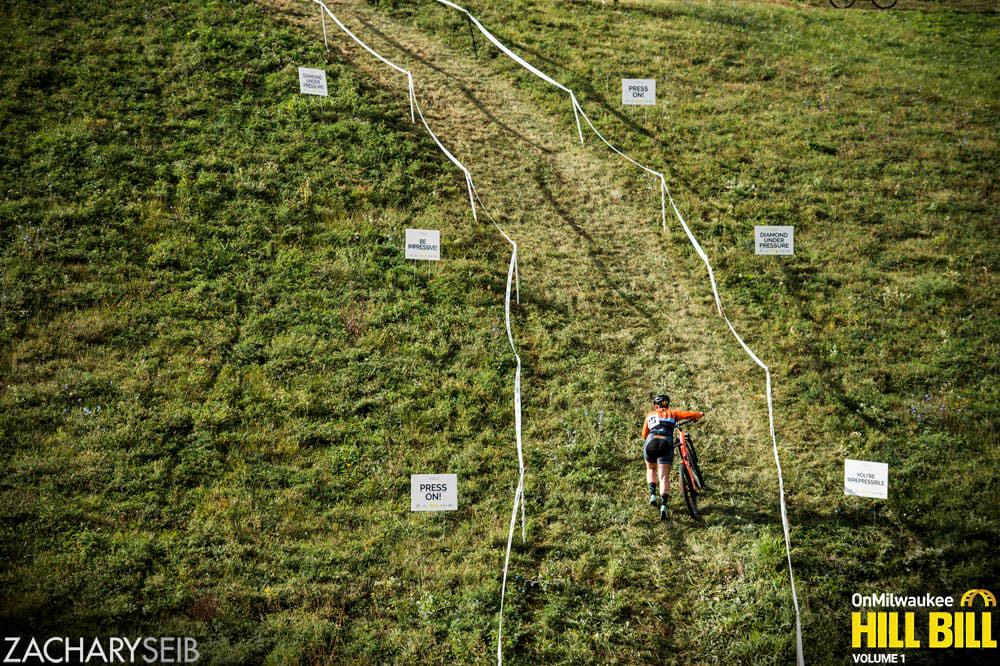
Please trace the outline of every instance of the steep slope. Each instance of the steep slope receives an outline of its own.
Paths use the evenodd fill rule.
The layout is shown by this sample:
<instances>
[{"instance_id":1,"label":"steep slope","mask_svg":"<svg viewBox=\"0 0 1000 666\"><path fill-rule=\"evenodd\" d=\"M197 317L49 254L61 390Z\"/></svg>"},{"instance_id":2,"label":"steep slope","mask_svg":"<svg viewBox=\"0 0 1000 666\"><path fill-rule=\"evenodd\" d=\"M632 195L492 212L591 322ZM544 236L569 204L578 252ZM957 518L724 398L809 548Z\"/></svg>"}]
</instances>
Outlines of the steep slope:
<instances>
[{"instance_id":1,"label":"steep slope","mask_svg":"<svg viewBox=\"0 0 1000 666\"><path fill-rule=\"evenodd\" d=\"M260 4L177 2L154 11L138 3L68 9L19 3L4 9L3 236L0 396L3 624L23 633L197 635L209 663L487 663L493 660L501 562L516 474L510 392L512 365L501 317L507 247L490 225L472 223L461 177L408 117L404 82L329 26L330 51L323 50L318 10L311 3L268 0ZM847 653L850 593L869 589L949 593L995 585L996 490L996 241L990 234L997 197L997 81L978 65L996 55L996 17L955 13L842 13L702 1L538 4L476 1L471 7L508 42L574 86L604 132L671 175L676 197L716 262L730 316L776 373L777 415L810 663L837 663ZM515 547L503 645L509 663L789 663L793 654L791 611L761 375L736 346L715 313L702 267L679 230L659 231L659 195L650 182L592 142L578 146L569 101L494 55L454 13L428 3L350 1L330 5L366 41L414 71L417 94L437 134L472 170L486 205L520 244L521 304L515 308L515 335L525 363L528 544ZM709 417L695 428L713 491L700 527L679 516L667 532L644 503L637 428L650 391L661 388ZM839 475L844 455L892 462L892 499L876 514L842 496ZM440 516L408 513L408 478L413 472L456 472L461 478L459 511ZM764 222L797 224L798 253L781 261L752 257L750 227ZM656 74L665 104L646 114L616 109L616 78ZM400 257L405 227L441 228L444 262L410 265ZM327 69L331 99L298 96L297 65Z\"/></svg>"},{"instance_id":2,"label":"steep slope","mask_svg":"<svg viewBox=\"0 0 1000 666\"><path fill-rule=\"evenodd\" d=\"M573 3L554 6L482 2L469 5L509 44L578 91L610 135L645 162L669 167L679 198L716 261L734 319L777 373L778 427L787 462L797 564L804 573L810 657L825 662L846 651L848 639L836 626L809 620L831 614L848 622L850 593L872 586L943 590L996 582L989 546L997 511L982 513L981 488L995 487L996 349L982 333L997 330L995 260L988 201L997 201L996 82L977 64L996 55L997 17L951 12L882 15L807 11L750 3ZM789 660L789 602L781 573L773 465L767 448L760 376L728 337L710 306L702 268L677 229L664 238L657 232L656 195L648 180L598 146L577 147L568 101L480 41L458 14L430 3L392 3L392 15L352 1L337 4L375 47L413 68L437 129L471 167L487 196L509 221L522 248L523 336L532 383L526 394L531 472L528 488L535 547L553 549L520 561L531 581L509 619L524 632L510 652L534 660L652 661L669 651L681 662ZM668 552L637 506L637 453L630 428L649 389L662 385L712 414L701 430L720 489L705 530L676 534ZM841 496L843 457L884 459L893 465L893 500L875 516ZM795 259L754 258L749 249L753 223L795 223L800 243ZM663 105L651 113L615 109L619 76L661 74ZM365 69L372 63L333 37L333 48ZM307 8L299 18L316 35L318 20ZM644 585L632 581L638 570L654 572Z\"/></svg>"},{"instance_id":3,"label":"steep slope","mask_svg":"<svg viewBox=\"0 0 1000 666\"><path fill-rule=\"evenodd\" d=\"M577 146L568 102L561 120L537 110L505 73L489 73L483 65L357 3L348 5L353 28L380 52L414 70L417 93L437 134L471 168L487 206L497 213L520 247L522 299L516 333L528 360L524 396L528 463L529 551L520 553L514 570L531 581L513 595L509 621L513 637L524 631L528 645L511 648L537 659L653 660L667 650L689 660L705 649L703 624L718 623L719 608L698 610L699 600L718 596L721 588L755 601L753 610L728 607L734 613L761 612L768 627L735 651L748 657L762 649L778 660L788 659L791 611L787 577L783 579L774 469L769 447L762 375L740 352L714 311L704 273L679 230L665 236L660 232L659 195L652 182L593 146ZM706 464L722 487L741 489L710 508L707 530L682 530L666 539L642 500L642 468L636 436L649 393L667 387L677 402L710 412L704 436ZM333 58L347 58L388 87L403 91L401 79L329 27ZM316 35L319 17L295 4L283 9ZM557 639L586 618L594 625L567 642ZM636 571L648 572L641 582L630 579ZM727 574L708 576L703 568Z\"/></svg>"},{"instance_id":4,"label":"steep slope","mask_svg":"<svg viewBox=\"0 0 1000 666\"><path fill-rule=\"evenodd\" d=\"M403 228L464 219L466 202L430 141L403 121L405 108L346 64L328 64L330 98L299 96L295 66L323 63L316 39L268 20L258 6L222 2L181 2L153 9L144 3L25 4L4 4L2 26L2 236L0 332L0 562L0 621L7 636L195 636L205 663L359 660L397 586L416 584L416 569L391 572L386 561L406 541L407 477L412 469L439 469L475 430L478 442L453 466L467 478L491 459L506 461L508 355L501 327L505 244L464 223L448 233L447 265L415 266L402 259ZM433 525L455 539L456 565L471 569L462 591L485 608L497 605L497 551L486 548L477 567L474 547L499 532L504 509L478 514L477 493L507 494L505 481L463 485L468 510ZM405 648L387 639L370 658L377 663ZM469 640L487 642L492 619L484 616Z\"/></svg>"}]
</instances>

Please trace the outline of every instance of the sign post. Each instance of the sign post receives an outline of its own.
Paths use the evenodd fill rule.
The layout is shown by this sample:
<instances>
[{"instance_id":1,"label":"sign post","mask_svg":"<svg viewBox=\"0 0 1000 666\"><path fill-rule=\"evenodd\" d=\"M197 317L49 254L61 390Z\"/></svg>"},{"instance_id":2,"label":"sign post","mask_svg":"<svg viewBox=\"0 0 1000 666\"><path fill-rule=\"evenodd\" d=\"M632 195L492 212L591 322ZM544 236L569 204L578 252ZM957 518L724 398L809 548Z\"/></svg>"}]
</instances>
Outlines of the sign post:
<instances>
[{"instance_id":1,"label":"sign post","mask_svg":"<svg viewBox=\"0 0 1000 666\"><path fill-rule=\"evenodd\" d=\"M755 250L755 255L794 255L794 226L754 226Z\"/></svg>"},{"instance_id":2,"label":"sign post","mask_svg":"<svg viewBox=\"0 0 1000 666\"><path fill-rule=\"evenodd\" d=\"M411 512L425 512L458 510L457 474L411 474Z\"/></svg>"}]
</instances>

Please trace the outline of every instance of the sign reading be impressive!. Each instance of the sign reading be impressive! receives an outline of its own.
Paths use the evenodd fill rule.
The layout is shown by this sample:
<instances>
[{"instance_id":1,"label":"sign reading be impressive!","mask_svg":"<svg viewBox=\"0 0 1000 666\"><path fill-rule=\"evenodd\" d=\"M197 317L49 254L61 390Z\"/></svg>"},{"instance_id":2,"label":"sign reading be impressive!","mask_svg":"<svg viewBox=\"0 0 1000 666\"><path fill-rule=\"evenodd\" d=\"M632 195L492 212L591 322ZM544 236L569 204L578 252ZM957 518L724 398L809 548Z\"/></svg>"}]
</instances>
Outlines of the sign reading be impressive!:
<instances>
[{"instance_id":1,"label":"sign reading be impressive!","mask_svg":"<svg viewBox=\"0 0 1000 666\"><path fill-rule=\"evenodd\" d=\"M887 499L888 472L888 464L884 463L847 459L845 459L844 470L844 494L849 495L881 499Z\"/></svg>"},{"instance_id":2,"label":"sign reading be impressive!","mask_svg":"<svg viewBox=\"0 0 1000 666\"><path fill-rule=\"evenodd\" d=\"M636 105L655 106L656 102L656 83L655 79L622 79L622 105Z\"/></svg>"},{"instance_id":3,"label":"sign reading be impressive!","mask_svg":"<svg viewBox=\"0 0 1000 666\"><path fill-rule=\"evenodd\" d=\"M440 232L436 230L406 229L405 236L405 258L419 260L431 260L435 261L440 260Z\"/></svg>"},{"instance_id":4,"label":"sign reading be impressive!","mask_svg":"<svg viewBox=\"0 0 1000 666\"><path fill-rule=\"evenodd\" d=\"M754 226L755 244L755 255L794 255L794 226Z\"/></svg>"},{"instance_id":5,"label":"sign reading be impressive!","mask_svg":"<svg viewBox=\"0 0 1000 666\"><path fill-rule=\"evenodd\" d=\"M411 474L411 511L444 511L457 509L457 474Z\"/></svg>"}]
</instances>

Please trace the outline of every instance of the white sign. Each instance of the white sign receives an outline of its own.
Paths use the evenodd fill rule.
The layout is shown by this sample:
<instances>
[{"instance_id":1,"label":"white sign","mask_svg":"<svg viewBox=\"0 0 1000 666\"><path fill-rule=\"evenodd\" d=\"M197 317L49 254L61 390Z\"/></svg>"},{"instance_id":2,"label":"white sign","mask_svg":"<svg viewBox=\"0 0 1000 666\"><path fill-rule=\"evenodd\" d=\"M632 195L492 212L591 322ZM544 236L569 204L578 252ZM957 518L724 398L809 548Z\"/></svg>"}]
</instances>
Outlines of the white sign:
<instances>
[{"instance_id":1,"label":"white sign","mask_svg":"<svg viewBox=\"0 0 1000 666\"><path fill-rule=\"evenodd\" d=\"M299 67L298 69L300 88L300 93L307 94L324 96L328 95L326 75L324 70Z\"/></svg>"},{"instance_id":2,"label":"white sign","mask_svg":"<svg viewBox=\"0 0 1000 666\"><path fill-rule=\"evenodd\" d=\"M456 510L458 507L457 474L411 474L411 511L439 511Z\"/></svg>"},{"instance_id":3,"label":"white sign","mask_svg":"<svg viewBox=\"0 0 1000 666\"><path fill-rule=\"evenodd\" d=\"M881 499L887 499L888 473L888 464L884 463L847 459L845 459L844 468L844 494L848 495Z\"/></svg>"},{"instance_id":4,"label":"white sign","mask_svg":"<svg viewBox=\"0 0 1000 666\"><path fill-rule=\"evenodd\" d=\"M436 230L406 229L405 236L405 259L428 260L440 261L440 232Z\"/></svg>"},{"instance_id":5,"label":"white sign","mask_svg":"<svg viewBox=\"0 0 1000 666\"><path fill-rule=\"evenodd\" d=\"M755 255L794 255L794 226L754 226Z\"/></svg>"},{"instance_id":6,"label":"white sign","mask_svg":"<svg viewBox=\"0 0 1000 666\"><path fill-rule=\"evenodd\" d=\"M622 79L622 105L634 105L655 106L656 102L656 83L655 79Z\"/></svg>"}]
</instances>

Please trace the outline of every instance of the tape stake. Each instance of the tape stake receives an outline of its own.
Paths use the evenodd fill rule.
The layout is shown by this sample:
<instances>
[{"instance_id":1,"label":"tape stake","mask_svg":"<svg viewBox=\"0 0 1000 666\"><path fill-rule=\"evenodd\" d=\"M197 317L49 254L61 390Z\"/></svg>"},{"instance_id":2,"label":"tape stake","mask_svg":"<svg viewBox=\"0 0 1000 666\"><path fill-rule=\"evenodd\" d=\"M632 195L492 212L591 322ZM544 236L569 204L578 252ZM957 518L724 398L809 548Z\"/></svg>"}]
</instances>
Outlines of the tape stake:
<instances>
[{"instance_id":1,"label":"tape stake","mask_svg":"<svg viewBox=\"0 0 1000 666\"><path fill-rule=\"evenodd\" d=\"M319 13L321 18L322 29L325 49L329 50L328 40L325 19L325 14L321 5Z\"/></svg>"},{"instance_id":2,"label":"tape stake","mask_svg":"<svg viewBox=\"0 0 1000 666\"><path fill-rule=\"evenodd\" d=\"M478 218L474 199L472 179L470 174L466 171L466 180L470 203L472 210L474 221L478 221Z\"/></svg>"},{"instance_id":3,"label":"tape stake","mask_svg":"<svg viewBox=\"0 0 1000 666\"><path fill-rule=\"evenodd\" d=\"M516 367L514 385L514 404L516 445L520 475L519 480L519 488L521 499L521 511L522 545L526 543L526 525L525 492L524 488L525 478L525 469L522 442L522 415L521 392L521 381L522 369L521 360L514 344L512 332L510 326L509 301L510 284L508 278L508 314L507 321L509 341L516 360ZM512 263L515 281L515 289L518 289L518 248L516 243L512 243Z\"/></svg>"},{"instance_id":4,"label":"tape stake","mask_svg":"<svg viewBox=\"0 0 1000 666\"><path fill-rule=\"evenodd\" d=\"M661 196L661 206L662 228L665 233L668 232L666 218L666 197L667 189L665 179L662 175L660 181L661 186L660 190Z\"/></svg>"},{"instance_id":5,"label":"tape stake","mask_svg":"<svg viewBox=\"0 0 1000 666\"><path fill-rule=\"evenodd\" d=\"M571 92L571 104L574 114L575 123L578 131L579 140L581 145L584 145L584 141L578 108L578 103L574 95Z\"/></svg>"},{"instance_id":6,"label":"tape stake","mask_svg":"<svg viewBox=\"0 0 1000 666\"><path fill-rule=\"evenodd\" d=\"M413 77L411 73L407 72L408 86L408 94L410 109L411 121L416 125L415 106L415 98L416 100Z\"/></svg>"}]
</instances>

